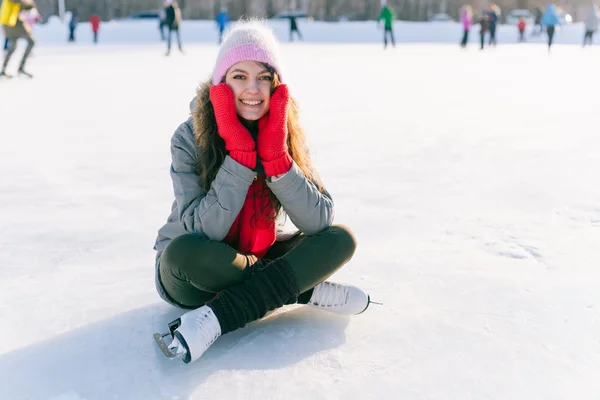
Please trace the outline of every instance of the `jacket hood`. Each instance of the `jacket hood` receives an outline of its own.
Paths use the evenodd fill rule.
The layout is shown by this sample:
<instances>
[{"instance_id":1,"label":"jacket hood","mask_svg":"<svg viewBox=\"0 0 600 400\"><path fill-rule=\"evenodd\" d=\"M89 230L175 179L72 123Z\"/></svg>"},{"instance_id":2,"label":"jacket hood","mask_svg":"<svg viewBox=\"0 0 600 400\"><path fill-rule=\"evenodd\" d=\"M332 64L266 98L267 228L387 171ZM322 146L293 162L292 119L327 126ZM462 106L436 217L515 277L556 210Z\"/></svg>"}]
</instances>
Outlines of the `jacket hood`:
<instances>
[{"instance_id":1,"label":"jacket hood","mask_svg":"<svg viewBox=\"0 0 600 400\"><path fill-rule=\"evenodd\" d=\"M211 79L209 78L202 82L201 82L196 91L196 96L191 101L189 105L191 117L192 117L194 135L197 146L201 142L201 138L204 134L212 129L216 129L216 122L214 116L214 111L211 103L210 102L210 95Z\"/></svg>"}]
</instances>

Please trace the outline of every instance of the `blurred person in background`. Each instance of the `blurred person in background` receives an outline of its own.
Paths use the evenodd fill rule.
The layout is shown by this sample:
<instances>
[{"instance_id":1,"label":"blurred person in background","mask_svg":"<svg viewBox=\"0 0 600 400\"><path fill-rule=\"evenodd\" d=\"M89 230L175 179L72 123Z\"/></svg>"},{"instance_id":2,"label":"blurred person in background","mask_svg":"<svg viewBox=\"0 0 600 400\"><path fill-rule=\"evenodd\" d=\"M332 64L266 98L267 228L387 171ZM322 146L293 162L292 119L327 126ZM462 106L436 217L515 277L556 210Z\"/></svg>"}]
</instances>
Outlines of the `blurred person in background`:
<instances>
[{"instance_id":1,"label":"blurred person in background","mask_svg":"<svg viewBox=\"0 0 600 400\"><path fill-rule=\"evenodd\" d=\"M290 42L293 41L293 36L294 32L295 32L300 40L304 40L298 28L296 17L292 15L292 16L288 17L290 18L290 31L289 35L290 39L289 38Z\"/></svg>"},{"instance_id":2,"label":"blurred person in background","mask_svg":"<svg viewBox=\"0 0 600 400\"><path fill-rule=\"evenodd\" d=\"M32 33L31 27L21 19L22 16L21 11L36 8L36 4L30 0L2 0L0 7L0 24L4 32L5 37L10 41L5 55L0 76L8 78L13 77L6 72L6 70L9 62L16 49L18 39L22 38L26 40L28 44L23 55L18 70L18 74L30 77L34 77L24 69L26 62L35 44Z\"/></svg>"},{"instance_id":3,"label":"blurred person in background","mask_svg":"<svg viewBox=\"0 0 600 400\"><path fill-rule=\"evenodd\" d=\"M34 30L35 24L41 22L42 18L41 14L38 11L36 7L26 10L21 10L19 17L24 23L25 27L29 29L32 35ZM29 56L30 58L34 56L33 48Z\"/></svg>"},{"instance_id":4,"label":"blurred person in background","mask_svg":"<svg viewBox=\"0 0 600 400\"><path fill-rule=\"evenodd\" d=\"M519 42L524 42L525 40L525 36L526 22L525 18L520 18L518 23L517 26L519 33Z\"/></svg>"},{"instance_id":5,"label":"blurred person in background","mask_svg":"<svg viewBox=\"0 0 600 400\"><path fill-rule=\"evenodd\" d=\"M165 9L166 5L165 3L161 9L160 8L159 15L159 28L161 39L162 41L166 40L165 29L166 27L167 29L166 18L166 13Z\"/></svg>"},{"instance_id":6,"label":"blurred person in background","mask_svg":"<svg viewBox=\"0 0 600 400\"><path fill-rule=\"evenodd\" d=\"M101 22L101 18L98 14L94 13L89 17L89 21L92 29L93 35L93 41L96 45L98 41L98 35Z\"/></svg>"},{"instance_id":7,"label":"blurred person in background","mask_svg":"<svg viewBox=\"0 0 600 400\"><path fill-rule=\"evenodd\" d=\"M172 33L175 32L177 39L179 51L183 53L180 35L180 31L179 30L182 18L180 9L176 1L170 0L165 0L165 10L166 18L165 22L168 29L167 45L167 49L166 56L169 56L171 51L171 43Z\"/></svg>"},{"instance_id":8,"label":"blurred person in background","mask_svg":"<svg viewBox=\"0 0 600 400\"><path fill-rule=\"evenodd\" d=\"M381 11L380 15L378 19L378 25L383 18L384 22L384 49L387 48L388 41L387 40L389 34L393 47L395 47L395 40L393 30L394 11L388 6L387 1L383 3L383 7Z\"/></svg>"},{"instance_id":9,"label":"blurred person in background","mask_svg":"<svg viewBox=\"0 0 600 400\"><path fill-rule=\"evenodd\" d=\"M540 35L543 31L543 27L542 22L543 12L542 8L538 6L535 10L535 20L534 24L535 26L532 32L532 35Z\"/></svg>"},{"instance_id":10,"label":"blurred person in background","mask_svg":"<svg viewBox=\"0 0 600 400\"><path fill-rule=\"evenodd\" d=\"M223 35L230 21L227 11L226 7L222 7L219 13L216 18L217 28L218 26L219 32L219 44L221 44Z\"/></svg>"},{"instance_id":11,"label":"blurred person in background","mask_svg":"<svg viewBox=\"0 0 600 400\"><path fill-rule=\"evenodd\" d=\"M75 31L78 23L76 11L72 11L74 12L71 12L71 16L68 24L69 32L68 42L74 42L76 41L75 36Z\"/></svg>"},{"instance_id":12,"label":"blurred person in background","mask_svg":"<svg viewBox=\"0 0 600 400\"><path fill-rule=\"evenodd\" d=\"M68 42L75 42L75 32L78 23L77 16L76 12L72 11L71 18L69 22L69 35Z\"/></svg>"},{"instance_id":13,"label":"blurred person in background","mask_svg":"<svg viewBox=\"0 0 600 400\"><path fill-rule=\"evenodd\" d=\"M496 4L492 3L488 12L488 27L490 34L489 42L489 46L496 46L497 42L496 37L496 33L497 25L499 21L500 13L500 8Z\"/></svg>"},{"instance_id":14,"label":"blurred person in background","mask_svg":"<svg viewBox=\"0 0 600 400\"><path fill-rule=\"evenodd\" d=\"M546 9L542 18L542 24L545 28L548 36L548 50L550 51L553 42L553 38L555 33L555 29L557 25L560 25L560 22L557 16L556 12L556 8L554 4L549 4Z\"/></svg>"},{"instance_id":15,"label":"blurred person in background","mask_svg":"<svg viewBox=\"0 0 600 400\"><path fill-rule=\"evenodd\" d=\"M593 34L597 31L598 27L598 20L600 15L600 11L597 5L592 5L585 17L584 23L585 27L585 33L583 45L584 47L589 42L590 47L593 43Z\"/></svg>"},{"instance_id":16,"label":"blurred person in background","mask_svg":"<svg viewBox=\"0 0 600 400\"><path fill-rule=\"evenodd\" d=\"M472 9L470 5L464 5L461 10L460 17L460 21L463 27L463 37L461 43L461 47L465 48L467 45L469 32L473 22L472 19Z\"/></svg>"},{"instance_id":17,"label":"blurred person in background","mask_svg":"<svg viewBox=\"0 0 600 400\"><path fill-rule=\"evenodd\" d=\"M489 27L488 16L486 13L483 13L477 21L477 22L480 26L480 32L479 30L480 38L480 50L484 49L485 40L485 36L487 32Z\"/></svg>"}]
</instances>

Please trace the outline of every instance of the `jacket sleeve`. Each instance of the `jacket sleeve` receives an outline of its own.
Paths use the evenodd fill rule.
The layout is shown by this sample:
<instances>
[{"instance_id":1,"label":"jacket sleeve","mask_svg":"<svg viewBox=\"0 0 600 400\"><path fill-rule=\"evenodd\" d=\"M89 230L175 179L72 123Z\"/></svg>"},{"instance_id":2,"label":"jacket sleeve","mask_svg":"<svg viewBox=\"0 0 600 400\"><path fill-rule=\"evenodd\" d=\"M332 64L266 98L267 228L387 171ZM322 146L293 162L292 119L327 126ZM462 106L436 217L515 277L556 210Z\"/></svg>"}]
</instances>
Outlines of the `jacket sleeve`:
<instances>
[{"instance_id":1,"label":"jacket sleeve","mask_svg":"<svg viewBox=\"0 0 600 400\"><path fill-rule=\"evenodd\" d=\"M281 203L284 210L296 227L301 231L307 234L315 234L328 227L333 223L334 215L334 209L333 200L327 191L320 192L314 183L307 179L300 168L293 161L292 168L288 172L279 179L267 180L267 184L272 191Z\"/></svg>"},{"instance_id":2,"label":"jacket sleeve","mask_svg":"<svg viewBox=\"0 0 600 400\"><path fill-rule=\"evenodd\" d=\"M239 213L244 203L249 187L253 181L256 173L240 164L227 155L208 191L204 191L200 185L199 176L195 173L196 155L193 133L188 124L184 123L176 131L171 141L172 163L170 173L172 179L178 215L185 230L190 233L202 234L210 239L220 241L226 236L233 222Z\"/></svg>"}]
</instances>

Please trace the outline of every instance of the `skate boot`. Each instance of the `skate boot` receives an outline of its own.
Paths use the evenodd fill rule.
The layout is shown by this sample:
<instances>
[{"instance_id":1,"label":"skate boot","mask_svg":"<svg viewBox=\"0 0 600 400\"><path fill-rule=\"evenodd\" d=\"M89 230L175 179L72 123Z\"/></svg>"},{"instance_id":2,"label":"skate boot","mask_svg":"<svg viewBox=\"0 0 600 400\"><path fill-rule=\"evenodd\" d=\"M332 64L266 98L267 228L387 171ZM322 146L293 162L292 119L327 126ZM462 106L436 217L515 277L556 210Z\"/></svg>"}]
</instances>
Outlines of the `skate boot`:
<instances>
[{"instance_id":1,"label":"skate boot","mask_svg":"<svg viewBox=\"0 0 600 400\"><path fill-rule=\"evenodd\" d=\"M214 342L221 334L221 328L218 320L210 307L203 306L195 310L189 311L173 323L180 325L173 332L174 339L168 347L173 354L183 358L184 363L189 363L198 359Z\"/></svg>"},{"instance_id":2,"label":"skate boot","mask_svg":"<svg viewBox=\"0 0 600 400\"><path fill-rule=\"evenodd\" d=\"M9 79L13 77L12 75L8 74L4 71L0 71L0 78L4 78Z\"/></svg>"},{"instance_id":3,"label":"skate boot","mask_svg":"<svg viewBox=\"0 0 600 400\"><path fill-rule=\"evenodd\" d=\"M33 75L26 71L22 68L19 68L18 73L20 75L22 75L28 78L33 78Z\"/></svg>"},{"instance_id":4,"label":"skate boot","mask_svg":"<svg viewBox=\"0 0 600 400\"><path fill-rule=\"evenodd\" d=\"M314 288L310 299L307 304L314 307L334 313L348 315L355 315L364 312L368 307L371 302L370 297L365 291L355 286L324 281Z\"/></svg>"}]
</instances>

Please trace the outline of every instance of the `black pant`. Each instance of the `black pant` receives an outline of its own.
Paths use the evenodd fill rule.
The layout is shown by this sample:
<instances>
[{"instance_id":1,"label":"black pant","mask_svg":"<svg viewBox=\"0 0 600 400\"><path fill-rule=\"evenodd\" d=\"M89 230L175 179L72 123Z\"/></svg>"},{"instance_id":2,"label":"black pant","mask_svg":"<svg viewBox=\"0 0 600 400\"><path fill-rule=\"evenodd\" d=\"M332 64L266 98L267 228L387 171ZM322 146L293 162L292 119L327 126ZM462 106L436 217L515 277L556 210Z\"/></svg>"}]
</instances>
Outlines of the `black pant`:
<instances>
[{"instance_id":1,"label":"black pant","mask_svg":"<svg viewBox=\"0 0 600 400\"><path fill-rule=\"evenodd\" d=\"M3 50L8 50L9 44L9 39L7 38L5 38L4 43Z\"/></svg>"},{"instance_id":2,"label":"black pant","mask_svg":"<svg viewBox=\"0 0 600 400\"><path fill-rule=\"evenodd\" d=\"M69 28L70 33L69 36L68 41L70 42L74 42L75 40L75 28Z\"/></svg>"},{"instance_id":3,"label":"black pant","mask_svg":"<svg viewBox=\"0 0 600 400\"><path fill-rule=\"evenodd\" d=\"M167 294L183 308L197 308L214 298L217 292L243 281L248 277L247 269L259 261L255 256L242 254L224 243L210 240L196 235L186 234L173 239L165 249L159 261L159 272L160 280ZM283 258L289 263L297 281L301 293L306 293L331 275L352 258L356 247L356 239L346 226L334 225L314 235L300 234L286 241L276 242L265 256L265 260Z\"/></svg>"},{"instance_id":4,"label":"black pant","mask_svg":"<svg viewBox=\"0 0 600 400\"><path fill-rule=\"evenodd\" d=\"M167 48L167 54L169 54L171 50L171 38L172 32L175 32L176 34L178 45L179 50L182 51L182 46L180 37L179 28L170 28L168 34L167 43L168 41Z\"/></svg>"},{"instance_id":5,"label":"black pant","mask_svg":"<svg viewBox=\"0 0 600 400\"><path fill-rule=\"evenodd\" d=\"M519 41L522 42L523 42L525 38L524 39L524 35L525 31L523 30L519 30Z\"/></svg>"},{"instance_id":6,"label":"black pant","mask_svg":"<svg viewBox=\"0 0 600 400\"><path fill-rule=\"evenodd\" d=\"M555 31L555 27L553 26L548 26L546 29L548 36L548 47L550 48L552 44Z\"/></svg>"},{"instance_id":7,"label":"black pant","mask_svg":"<svg viewBox=\"0 0 600 400\"><path fill-rule=\"evenodd\" d=\"M469 30L467 29L465 29L463 35L463 37L461 41L461 46L465 48L468 42Z\"/></svg>"},{"instance_id":8,"label":"black pant","mask_svg":"<svg viewBox=\"0 0 600 400\"><path fill-rule=\"evenodd\" d=\"M387 47L388 42L387 38L389 34L393 46L395 47L395 40L393 30L390 28L385 28L384 33L384 48Z\"/></svg>"},{"instance_id":9,"label":"black pant","mask_svg":"<svg viewBox=\"0 0 600 400\"><path fill-rule=\"evenodd\" d=\"M496 27L495 25L491 25L489 29L490 33L489 45L491 46L492 45L496 46Z\"/></svg>"},{"instance_id":10,"label":"black pant","mask_svg":"<svg viewBox=\"0 0 600 400\"><path fill-rule=\"evenodd\" d=\"M480 48L483 49L484 49L485 39L485 33L481 33L480 36Z\"/></svg>"},{"instance_id":11,"label":"black pant","mask_svg":"<svg viewBox=\"0 0 600 400\"><path fill-rule=\"evenodd\" d=\"M299 30L297 29L292 29L291 28L289 37L290 42L293 41L293 33L295 32L300 40L303 40L303 38Z\"/></svg>"},{"instance_id":12,"label":"black pant","mask_svg":"<svg viewBox=\"0 0 600 400\"><path fill-rule=\"evenodd\" d=\"M97 43L98 39L98 32L93 32L93 42L96 43Z\"/></svg>"},{"instance_id":13,"label":"black pant","mask_svg":"<svg viewBox=\"0 0 600 400\"><path fill-rule=\"evenodd\" d=\"M594 31L586 31L585 33L583 45L584 47L588 41L591 46L593 42L593 37Z\"/></svg>"}]
</instances>

